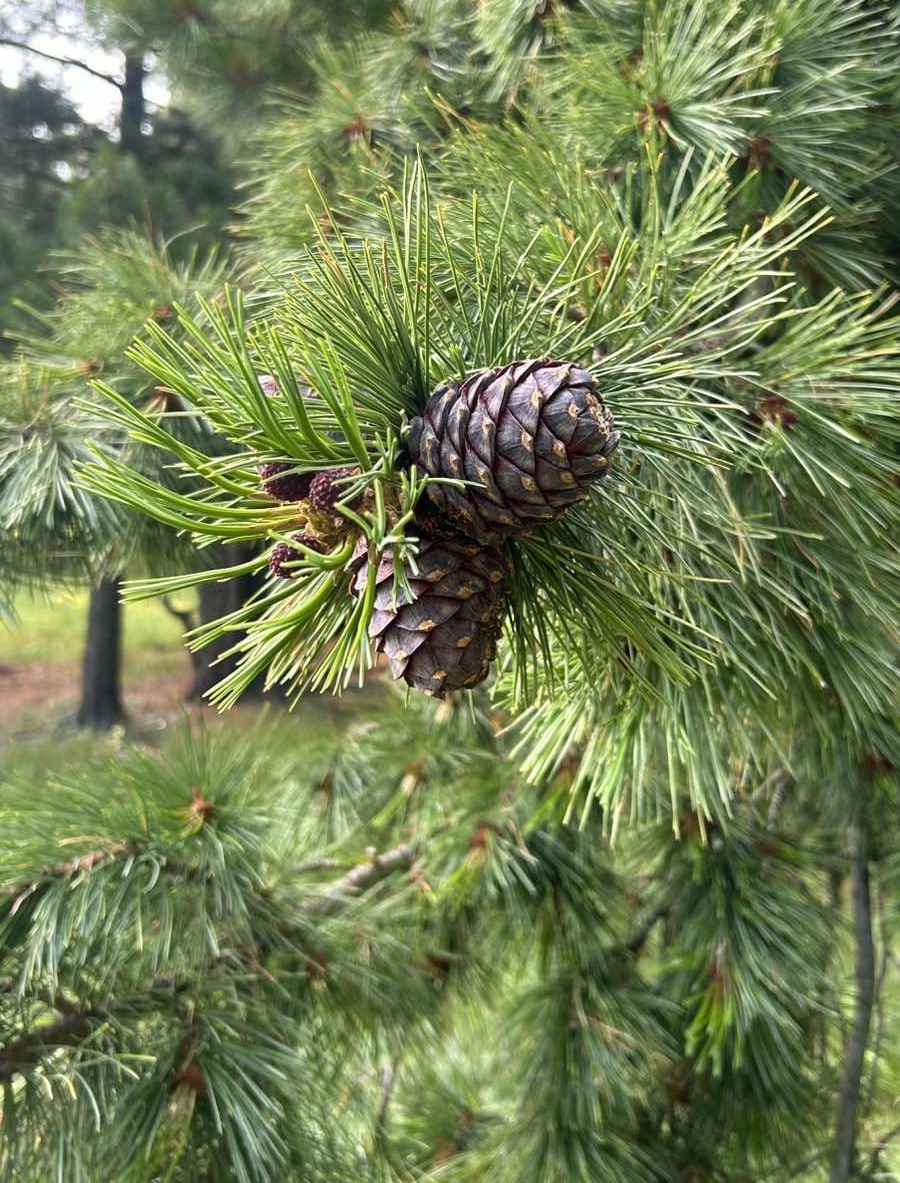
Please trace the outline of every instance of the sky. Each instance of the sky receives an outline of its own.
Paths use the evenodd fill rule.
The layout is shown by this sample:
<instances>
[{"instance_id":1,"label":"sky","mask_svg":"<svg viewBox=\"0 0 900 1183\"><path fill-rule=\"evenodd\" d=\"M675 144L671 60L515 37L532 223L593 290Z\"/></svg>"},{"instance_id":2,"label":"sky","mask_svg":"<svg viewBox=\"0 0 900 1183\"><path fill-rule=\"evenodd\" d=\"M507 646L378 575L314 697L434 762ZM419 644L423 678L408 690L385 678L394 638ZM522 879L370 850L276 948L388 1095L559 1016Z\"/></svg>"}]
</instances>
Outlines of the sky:
<instances>
[{"instance_id":1,"label":"sky","mask_svg":"<svg viewBox=\"0 0 900 1183\"><path fill-rule=\"evenodd\" d=\"M37 74L62 88L85 119L110 131L114 130L119 103L119 93L114 87L76 67L65 67L10 47L0 46L0 82L13 87L25 73ZM36 48L59 56L77 59L97 70L115 77L121 77L124 55L105 50L89 43L75 26L70 35L33 34L27 41ZM151 71L145 82L145 96L150 104L165 105L168 95L164 77Z\"/></svg>"}]
</instances>

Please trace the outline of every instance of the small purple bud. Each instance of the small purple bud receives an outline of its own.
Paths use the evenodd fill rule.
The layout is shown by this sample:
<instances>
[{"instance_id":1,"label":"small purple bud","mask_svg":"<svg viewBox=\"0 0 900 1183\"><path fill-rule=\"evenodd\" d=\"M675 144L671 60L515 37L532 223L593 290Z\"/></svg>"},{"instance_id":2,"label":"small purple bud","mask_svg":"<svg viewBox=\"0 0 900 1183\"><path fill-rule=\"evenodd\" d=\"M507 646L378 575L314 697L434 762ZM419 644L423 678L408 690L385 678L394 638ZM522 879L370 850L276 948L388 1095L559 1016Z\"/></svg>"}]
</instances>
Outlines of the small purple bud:
<instances>
[{"instance_id":1,"label":"small purple bud","mask_svg":"<svg viewBox=\"0 0 900 1183\"><path fill-rule=\"evenodd\" d=\"M304 500L308 496L314 474L294 472L292 463L274 462L261 465L258 468L263 490L269 496L283 502L292 502Z\"/></svg>"},{"instance_id":2,"label":"small purple bud","mask_svg":"<svg viewBox=\"0 0 900 1183\"><path fill-rule=\"evenodd\" d=\"M314 509L324 514L334 514L337 503L348 496L349 484L345 478L353 474L354 470L345 468L324 470L315 475L310 485L309 494L309 500Z\"/></svg>"},{"instance_id":3,"label":"small purple bud","mask_svg":"<svg viewBox=\"0 0 900 1183\"><path fill-rule=\"evenodd\" d=\"M282 541L274 547L269 557L269 571L278 578L291 578L297 573L297 569L286 565L303 560L303 555L302 551ZM293 541L319 553L325 553L325 547L320 540L309 534L297 533L291 536Z\"/></svg>"}]
</instances>

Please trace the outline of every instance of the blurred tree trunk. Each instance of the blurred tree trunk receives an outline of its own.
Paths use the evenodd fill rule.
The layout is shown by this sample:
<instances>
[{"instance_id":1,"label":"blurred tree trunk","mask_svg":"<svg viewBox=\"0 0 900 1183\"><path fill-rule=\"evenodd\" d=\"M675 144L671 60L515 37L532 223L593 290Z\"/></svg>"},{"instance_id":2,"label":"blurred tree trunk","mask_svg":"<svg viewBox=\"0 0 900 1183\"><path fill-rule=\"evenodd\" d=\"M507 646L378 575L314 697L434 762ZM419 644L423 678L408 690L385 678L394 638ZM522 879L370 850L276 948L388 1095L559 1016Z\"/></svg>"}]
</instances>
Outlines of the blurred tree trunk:
<instances>
[{"instance_id":1,"label":"blurred tree trunk","mask_svg":"<svg viewBox=\"0 0 900 1183\"><path fill-rule=\"evenodd\" d=\"M142 127L145 117L145 103L143 86L145 73L144 60L142 55L127 54L126 57L120 116L120 145L123 151L140 157L142 150L143 131Z\"/></svg>"},{"instance_id":2,"label":"blurred tree trunk","mask_svg":"<svg viewBox=\"0 0 900 1183\"><path fill-rule=\"evenodd\" d=\"M122 611L119 600L120 580L116 578L100 581L91 591L82 675L81 699L76 718L79 726L103 730L113 726L124 718L121 689ZM119 119L121 151L139 156L142 148L142 125L145 117L144 82L145 71L143 55L127 54Z\"/></svg>"},{"instance_id":3,"label":"blurred tree trunk","mask_svg":"<svg viewBox=\"0 0 900 1183\"><path fill-rule=\"evenodd\" d=\"M121 627L120 582L118 578L102 580L91 589L85 646L82 669L81 699L76 718L79 726L100 730L107 730L123 720L124 714L121 698Z\"/></svg>"},{"instance_id":4,"label":"blurred tree trunk","mask_svg":"<svg viewBox=\"0 0 900 1183\"><path fill-rule=\"evenodd\" d=\"M194 677L187 695L188 699L200 699L234 668L236 663L234 657L217 664L223 653L234 644L237 639L234 634L226 634L207 645L203 649L192 654ZM241 607L245 599L240 578L221 583L202 585L198 588L198 619L201 624L207 624Z\"/></svg>"},{"instance_id":5,"label":"blurred tree trunk","mask_svg":"<svg viewBox=\"0 0 900 1183\"><path fill-rule=\"evenodd\" d=\"M224 582L200 585L198 589L198 603L195 621L188 620L189 614L181 614L186 630L200 624L208 624L243 607L247 600L260 585L264 576L245 575ZM225 652L237 642L238 634L228 633L191 654L193 679L186 696L190 700L202 699L215 685L233 671L238 661L233 656L220 661ZM252 556L252 549L238 544L226 544L217 549L216 561L223 566L247 562ZM260 695L264 692L264 674L254 681L244 693L244 697Z\"/></svg>"}]
</instances>

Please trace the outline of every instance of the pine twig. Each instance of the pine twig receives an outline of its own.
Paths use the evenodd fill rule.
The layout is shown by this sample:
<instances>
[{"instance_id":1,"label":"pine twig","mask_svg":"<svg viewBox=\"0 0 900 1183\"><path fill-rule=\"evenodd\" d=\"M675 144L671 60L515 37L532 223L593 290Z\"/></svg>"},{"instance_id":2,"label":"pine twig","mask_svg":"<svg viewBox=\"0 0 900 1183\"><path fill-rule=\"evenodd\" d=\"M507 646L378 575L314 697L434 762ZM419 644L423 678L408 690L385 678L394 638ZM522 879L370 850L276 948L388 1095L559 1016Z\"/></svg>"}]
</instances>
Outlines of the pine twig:
<instances>
[{"instance_id":1,"label":"pine twig","mask_svg":"<svg viewBox=\"0 0 900 1183\"><path fill-rule=\"evenodd\" d=\"M85 1011L71 1008L55 1022L23 1035L0 1049L0 1084L6 1084L18 1073L37 1064L47 1052L63 1046L72 1046L82 1041L101 1017L97 1012L89 1010Z\"/></svg>"},{"instance_id":2,"label":"pine twig","mask_svg":"<svg viewBox=\"0 0 900 1183\"><path fill-rule=\"evenodd\" d=\"M411 868L415 857L415 848L409 844L402 844L379 855L371 847L368 860L356 866L327 888L324 893L313 902L312 909L318 913L329 915L339 910L352 900L398 870Z\"/></svg>"},{"instance_id":3,"label":"pine twig","mask_svg":"<svg viewBox=\"0 0 900 1183\"><path fill-rule=\"evenodd\" d=\"M90 66L78 59L56 55L37 48L27 43L10 38L0 37L0 46L10 47L56 63L64 66L78 68L86 73L115 87L121 92L124 88L123 83L114 77Z\"/></svg>"},{"instance_id":4,"label":"pine twig","mask_svg":"<svg viewBox=\"0 0 900 1183\"><path fill-rule=\"evenodd\" d=\"M875 961L867 843L863 820L855 820L848 829L856 956L855 976L856 992L854 1017L844 1057L844 1068L839 1095L829 1183L848 1183L853 1176L856 1148L857 1118L864 1061L874 1000L875 980Z\"/></svg>"}]
</instances>

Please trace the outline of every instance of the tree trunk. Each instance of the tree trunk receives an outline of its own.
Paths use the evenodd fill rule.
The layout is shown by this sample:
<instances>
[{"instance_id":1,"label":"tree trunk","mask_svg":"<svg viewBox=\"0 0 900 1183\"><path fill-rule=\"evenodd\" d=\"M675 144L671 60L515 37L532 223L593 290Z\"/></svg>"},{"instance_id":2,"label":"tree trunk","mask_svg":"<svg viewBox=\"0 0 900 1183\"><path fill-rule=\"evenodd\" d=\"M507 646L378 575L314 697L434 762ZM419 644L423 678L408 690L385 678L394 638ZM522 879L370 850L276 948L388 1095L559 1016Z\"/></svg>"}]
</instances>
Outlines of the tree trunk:
<instances>
[{"instance_id":1,"label":"tree trunk","mask_svg":"<svg viewBox=\"0 0 900 1183\"><path fill-rule=\"evenodd\" d=\"M238 640L237 635L229 633L208 644L201 650L192 653L194 678L188 694L188 699L200 699L234 669L235 661L232 657L218 664L214 664L220 656ZM201 624L207 624L237 609L243 604L240 579L217 583L200 585L198 589L198 614Z\"/></svg>"},{"instance_id":2,"label":"tree trunk","mask_svg":"<svg viewBox=\"0 0 900 1183\"><path fill-rule=\"evenodd\" d=\"M875 960L870 891L870 880L866 834L862 820L852 822L848 832L855 944L855 1007L852 1027L844 1054L844 1067L838 1103L837 1117L829 1183L848 1183L854 1172L859 1102L864 1061L873 1006L875 979Z\"/></svg>"},{"instance_id":3,"label":"tree trunk","mask_svg":"<svg viewBox=\"0 0 900 1183\"><path fill-rule=\"evenodd\" d=\"M198 616L201 624L207 624L242 608L254 591L258 590L264 575L240 575L221 583L202 584L198 588ZM188 699L200 699L235 668L238 659L231 657L214 665L221 656L239 640L239 633L228 633L192 655L193 663L193 683L187 695ZM247 562L252 556L252 548L238 544L226 544L217 549L217 558L223 567ZM265 674L254 680L244 693L244 699L256 697L264 692Z\"/></svg>"},{"instance_id":4,"label":"tree trunk","mask_svg":"<svg viewBox=\"0 0 900 1183\"><path fill-rule=\"evenodd\" d=\"M119 126L120 134L120 145L123 151L139 156L142 152L143 142L142 126L145 118L145 103L143 85L145 73L143 56L139 54L127 54L125 61L125 75L123 84Z\"/></svg>"},{"instance_id":5,"label":"tree trunk","mask_svg":"<svg viewBox=\"0 0 900 1183\"><path fill-rule=\"evenodd\" d=\"M119 601L120 581L116 578L99 582L91 591L82 675L81 699L76 718L79 726L106 731L124 718L121 696L121 606ZM143 89L144 61L142 54L126 54L124 83L121 88L121 103L119 125L121 150L140 156L142 148L142 125L146 114Z\"/></svg>"},{"instance_id":6,"label":"tree trunk","mask_svg":"<svg viewBox=\"0 0 900 1183\"><path fill-rule=\"evenodd\" d=\"M124 714L121 698L121 607L119 599L120 581L115 578L101 581L91 590L85 648L83 661L81 699L77 715L77 725L98 730L107 730L123 720Z\"/></svg>"}]
</instances>

